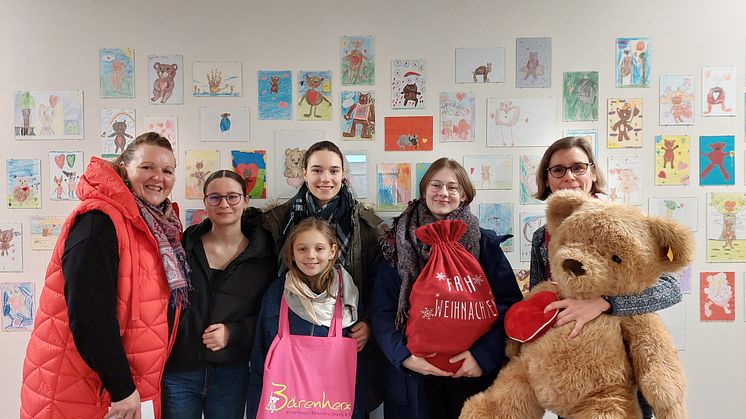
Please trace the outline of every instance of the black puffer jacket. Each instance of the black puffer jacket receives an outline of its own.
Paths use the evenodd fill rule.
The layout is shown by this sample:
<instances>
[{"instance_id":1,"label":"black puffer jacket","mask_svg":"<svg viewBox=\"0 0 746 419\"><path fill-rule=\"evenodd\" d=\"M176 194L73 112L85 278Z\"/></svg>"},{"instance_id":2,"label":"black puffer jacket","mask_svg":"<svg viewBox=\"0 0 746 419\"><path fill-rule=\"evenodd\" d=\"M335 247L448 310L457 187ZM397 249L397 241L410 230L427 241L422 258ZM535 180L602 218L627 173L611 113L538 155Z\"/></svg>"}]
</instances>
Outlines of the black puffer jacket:
<instances>
[{"instance_id":1,"label":"black puffer jacket","mask_svg":"<svg viewBox=\"0 0 746 419\"><path fill-rule=\"evenodd\" d=\"M212 275L200 237L212 228L212 222L208 219L197 225L189 227L183 234L182 242L192 269L192 289L189 296L190 305L183 311L174 345L166 366L166 372L179 372L200 370L248 362L253 341L257 317L263 295L277 274L276 256L271 235L262 227L263 215L258 209L249 208L242 219L242 231L249 241L247 248L228 265L218 282L213 281ZM215 352L208 350L202 342L202 335L207 326L216 323L224 323L230 329L230 339L227 347Z\"/></svg>"}]
</instances>

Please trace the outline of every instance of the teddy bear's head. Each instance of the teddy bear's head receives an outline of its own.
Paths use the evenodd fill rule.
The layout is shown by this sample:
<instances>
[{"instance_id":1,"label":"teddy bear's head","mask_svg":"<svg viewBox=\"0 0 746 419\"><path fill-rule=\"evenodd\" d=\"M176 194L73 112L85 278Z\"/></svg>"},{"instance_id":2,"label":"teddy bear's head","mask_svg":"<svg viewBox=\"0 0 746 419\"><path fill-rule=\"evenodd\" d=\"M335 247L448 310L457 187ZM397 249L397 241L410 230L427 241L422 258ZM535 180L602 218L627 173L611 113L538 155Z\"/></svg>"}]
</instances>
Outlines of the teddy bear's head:
<instances>
[{"instance_id":1,"label":"teddy bear's head","mask_svg":"<svg viewBox=\"0 0 746 419\"><path fill-rule=\"evenodd\" d=\"M549 251L550 266L553 281L557 282L562 297L589 298L611 295L636 295L654 284L662 273L676 271L691 263L695 250L693 238L688 228L670 219L648 216L633 206L604 202L579 191L563 190L552 194L547 201L547 227L551 236Z\"/></svg>"}]
</instances>

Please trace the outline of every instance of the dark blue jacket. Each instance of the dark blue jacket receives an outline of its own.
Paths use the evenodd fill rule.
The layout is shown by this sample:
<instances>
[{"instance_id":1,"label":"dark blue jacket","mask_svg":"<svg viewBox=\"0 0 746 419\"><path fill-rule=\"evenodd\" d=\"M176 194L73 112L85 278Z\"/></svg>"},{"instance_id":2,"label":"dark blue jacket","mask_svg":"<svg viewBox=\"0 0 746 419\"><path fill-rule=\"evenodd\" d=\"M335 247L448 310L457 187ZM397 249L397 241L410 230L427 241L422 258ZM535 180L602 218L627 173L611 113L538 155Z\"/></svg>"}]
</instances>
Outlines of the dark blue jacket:
<instances>
[{"instance_id":1,"label":"dark blue jacket","mask_svg":"<svg viewBox=\"0 0 746 419\"><path fill-rule=\"evenodd\" d=\"M374 337L390 362L384 371L385 404L387 412L386 419L399 418L427 418L427 407L420 375L409 370L402 366L403 361L411 355L406 346L406 337L401 330L396 330L394 320L397 310L401 281L397 269L387 262L381 262L375 284L370 316L372 323ZM469 349L485 375L495 372L502 366L506 337L503 322L506 311L513 304L521 300L522 296L511 267L499 244L511 236L497 236L493 230L480 229L480 263L491 287L499 313L498 319L491 330L475 342Z\"/></svg>"},{"instance_id":2,"label":"dark blue jacket","mask_svg":"<svg viewBox=\"0 0 746 419\"><path fill-rule=\"evenodd\" d=\"M251 355L251 368L247 407L247 417L252 418L256 417L261 396L265 358L272 342L277 334L279 322L279 313L285 280L284 275L272 283L263 298L255 333L254 344ZM354 408L353 419L364 419L366 412L366 353L365 349L357 355L357 370ZM306 321L289 309L289 314L288 318L291 334L311 336L328 336L328 327L315 325ZM363 306L359 301L358 306L358 318L364 318ZM343 335L348 336L350 331L350 327L343 329Z\"/></svg>"}]
</instances>

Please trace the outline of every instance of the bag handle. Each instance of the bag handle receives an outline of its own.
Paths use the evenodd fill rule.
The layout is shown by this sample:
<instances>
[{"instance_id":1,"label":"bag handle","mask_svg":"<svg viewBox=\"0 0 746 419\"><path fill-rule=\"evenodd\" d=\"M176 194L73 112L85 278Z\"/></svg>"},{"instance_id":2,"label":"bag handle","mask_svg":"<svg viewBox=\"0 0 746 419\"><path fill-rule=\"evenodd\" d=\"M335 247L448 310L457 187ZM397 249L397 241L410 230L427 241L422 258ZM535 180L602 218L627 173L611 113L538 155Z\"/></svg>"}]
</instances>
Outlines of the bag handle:
<instances>
[{"instance_id":1,"label":"bag handle","mask_svg":"<svg viewBox=\"0 0 746 419\"><path fill-rule=\"evenodd\" d=\"M343 337L342 302L342 282L341 271L338 270L338 284L337 297L335 303L334 313L328 333L328 337L335 337L339 338ZM288 318L289 314L289 308L286 302L284 290L281 295L281 301L277 336L281 338L287 335L290 335Z\"/></svg>"}]
</instances>

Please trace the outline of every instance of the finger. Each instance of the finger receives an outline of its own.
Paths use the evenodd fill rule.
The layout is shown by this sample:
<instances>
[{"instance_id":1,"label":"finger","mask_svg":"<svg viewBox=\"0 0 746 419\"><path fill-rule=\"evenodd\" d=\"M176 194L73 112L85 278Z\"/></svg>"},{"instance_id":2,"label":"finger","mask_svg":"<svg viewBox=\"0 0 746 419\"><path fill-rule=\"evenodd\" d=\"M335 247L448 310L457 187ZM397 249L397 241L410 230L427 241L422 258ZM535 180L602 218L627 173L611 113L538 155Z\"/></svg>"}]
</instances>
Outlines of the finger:
<instances>
[{"instance_id":1,"label":"finger","mask_svg":"<svg viewBox=\"0 0 746 419\"><path fill-rule=\"evenodd\" d=\"M134 418L135 419L141 419L141 410L138 408L135 413Z\"/></svg>"},{"instance_id":2,"label":"finger","mask_svg":"<svg viewBox=\"0 0 746 419\"><path fill-rule=\"evenodd\" d=\"M570 339L577 337L582 329L582 323L578 322L577 321L576 325L571 332L569 336Z\"/></svg>"},{"instance_id":3,"label":"finger","mask_svg":"<svg viewBox=\"0 0 746 419\"><path fill-rule=\"evenodd\" d=\"M205 329L205 333L208 333L213 332L219 329L221 325L217 324L211 324Z\"/></svg>"},{"instance_id":4,"label":"finger","mask_svg":"<svg viewBox=\"0 0 746 419\"><path fill-rule=\"evenodd\" d=\"M567 304L565 300L561 300L559 301L555 301L547 305L544 310L544 313L557 309L563 309L567 307Z\"/></svg>"},{"instance_id":5,"label":"finger","mask_svg":"<svg viewBox=\"0 0 746 419\"><path fill-rule=\"evenodd\" d=\"M352 326L351 330L353 333L357 332L363 327L363 323L361 322L359 322Z\"/></svg>"},{"instance_id":6,"label":"finger","mask_svg":"<svg viewBox=\"0 0 746 419\"><path fill-rule=\"evenodd\" d=\"M465 353L461 353L449 359L449 362L452 363L456 363L464 359L465 359Z\"/></svg>"}]
</instances>

